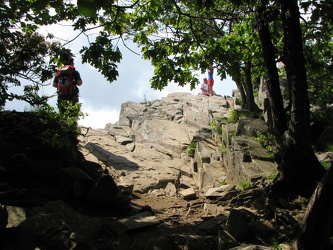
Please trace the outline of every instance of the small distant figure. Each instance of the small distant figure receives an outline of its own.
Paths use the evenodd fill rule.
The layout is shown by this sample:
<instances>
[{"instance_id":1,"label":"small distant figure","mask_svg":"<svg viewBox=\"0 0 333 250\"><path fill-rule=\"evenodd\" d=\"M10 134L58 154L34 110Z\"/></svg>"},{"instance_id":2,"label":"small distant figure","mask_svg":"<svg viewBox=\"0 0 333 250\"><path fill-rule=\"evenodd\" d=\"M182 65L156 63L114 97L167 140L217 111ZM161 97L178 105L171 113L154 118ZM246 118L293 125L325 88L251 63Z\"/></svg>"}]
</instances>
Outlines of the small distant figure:
<instances>
[{"instance_id":1,"label":"small distant figure","mask_svg":"<svg viewBox=\"0 0 333 250\"><path fill-rule=\"evenodd\" d=\"M200 88L201 89L201 93L200 94L207 96L209 96L210 95L208 91L207 78L205 77L204 76L203 81Z\"/></svg>"},{"instance_id":2,"label":"small distant figure","mask_svg":"<svg viewBox=\"0 0 333 250\"><path fill-rule=\"evenodd\" d=\"M211 64L208 69L208 77L207 82L209 95L212 96L214 95L213 87L214 83L213 74L214 72L213 67Z\"/></svg>"},{"instance_id":3,"label":"small distant figure","mask_svg":"<svg viewBox=\"0 0 333 250\"><path fill-rule=\"evenodd\" d=\"M79 90L78 86L82 86L82 80L80 76L80 73L75 69L74 64L74 60L73 58L69 58L68 60L63 62L64 65L60 68L58 70L53 82L53 87L57 88L58 98L58 102L57 104L60 112L64 112L64 106L63 101L70 101L74 106L78 101L79 103Z\"/></svg>"}]
</instances>

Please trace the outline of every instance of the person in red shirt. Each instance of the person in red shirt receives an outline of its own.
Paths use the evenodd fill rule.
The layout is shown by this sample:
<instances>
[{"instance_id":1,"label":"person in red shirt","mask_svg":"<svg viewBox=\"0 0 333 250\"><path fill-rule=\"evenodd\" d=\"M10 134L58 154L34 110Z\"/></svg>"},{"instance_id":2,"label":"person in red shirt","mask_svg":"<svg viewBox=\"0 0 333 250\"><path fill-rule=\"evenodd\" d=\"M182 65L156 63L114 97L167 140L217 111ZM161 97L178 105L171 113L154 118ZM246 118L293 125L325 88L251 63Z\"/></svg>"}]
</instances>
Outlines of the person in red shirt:
<instances>
[{"instance_id":1,"label":"person in red shirt","mask_svg":"<svg viewBox=\"0 0 333 250\"><path fill-rule=\"evenodd\" d=\"M83 83L79 72L74 68L74 71L72 76L73 78L73 85L74 85L71 92L69 93L63 93L60 91L59 82L59 74L57 73L53 81L53 87L57 88L58 90L58 102L57 104L60 112L64 111L62 103L64 101L71 101L74 106L76 104L75 103L79 102L79 88L76 86L81 86L82 84ZM64 66L66 66L70 65L74 66L74 60L75 59L71 58L63 62Z\"/></svg>"},{"instance_id":2,"label":"person in red shirt","mask_svg":"<svg viewBox=\"0 0 333 250\"><path fill-rule=\"evenodd\" d=\"M213 87L214 83L213 74L214 72L213 67L211 64L208 69L208 77L207 82L209 95L212 96L214 95Z\"/></svg>"}]
</instances>

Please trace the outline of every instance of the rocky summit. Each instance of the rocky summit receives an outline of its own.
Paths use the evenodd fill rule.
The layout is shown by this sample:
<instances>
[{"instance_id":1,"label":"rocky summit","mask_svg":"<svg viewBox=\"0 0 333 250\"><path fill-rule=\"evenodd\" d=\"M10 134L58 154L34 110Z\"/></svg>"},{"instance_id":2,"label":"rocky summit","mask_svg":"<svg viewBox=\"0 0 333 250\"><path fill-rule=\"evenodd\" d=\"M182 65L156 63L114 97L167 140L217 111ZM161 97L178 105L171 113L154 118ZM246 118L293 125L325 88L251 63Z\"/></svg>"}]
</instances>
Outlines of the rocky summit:
<instances>
[{"instance_id":1,"label":"rocky summit","mask_svg":"<svg viewBox=\"0 0 333 250\"><path fill-rule=\"evenodd\" d=\"M16 154L16 176L21 176L15 181L29 184L11 189L7 178L1 178L0 183L7 191L0 192L1 212L0 249L146 249L274 249L289 249L288 241L302 219L307 201L300 198L292 202L281 199L275 200L268 197L266 188L277 167L269 153L255 138L257 133L265 134L270 133L264 120L249 114L239 108L232 97L192 95L187 93L172 93L162 99L138 103L128 102L122 104L119 119L116 124L106 124L105 129L80 128L78 157L70 158L65 154L56 158L49 154L42 154L40 159L24 159ZM237 123L227 122L233 112L241 115ZM0 171L7 176L13 175L3 164ZM0 144L4 151L8 146Z\"/></svg>"}]
</instances>

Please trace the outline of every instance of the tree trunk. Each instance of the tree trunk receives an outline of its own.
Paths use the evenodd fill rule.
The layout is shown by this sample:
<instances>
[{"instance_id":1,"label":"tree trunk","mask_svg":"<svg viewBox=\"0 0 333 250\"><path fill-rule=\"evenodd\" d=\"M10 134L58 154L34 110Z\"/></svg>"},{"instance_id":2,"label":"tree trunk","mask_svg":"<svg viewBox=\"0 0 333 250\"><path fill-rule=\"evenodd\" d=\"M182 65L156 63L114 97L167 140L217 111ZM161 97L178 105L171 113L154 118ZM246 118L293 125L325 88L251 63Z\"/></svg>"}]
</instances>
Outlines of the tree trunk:
<instances>
[{"instance_id":1,"label":"tree trunk","mask_svg":"<svg viewBox=\"0 0 333 250\"><path fill-rule=\"evenodd\" d=\"M288 135L285 141L285 146L283 150L281 163L279 167L282 175L277 180L275 184L278 189L285 189L289 187L294 190L304 191L306 195L309 191L311 194L317 182L323 176L324 170L314 153L311 146L310 131L310 107L307 90L307 83L305 61L303 51L303 47L299 8L297 4L297 0L280 0L282 17L282 22L284 34L284 54L288 84L290 86L291 104L290 120L288 128Z\"/></svg>"},{"instance_id":2,"label":"tree trunk","mask_svg":"<svg viewBox=\"0 0 333 250\"><path fill-rule=\"evenodd\" d=\"M245 81L243 85L242 83L241 70L238 66L233 69L234 74L230 75L232 76L232 80L236 83L237 88L240 93L242 101L242 108L251 111L257 112L259 109L254 100L253 91L253 89L251 77L251 65L248 66L246 63L244 70L245 74Z\"/></svg>"},{"instance_id":3,"label":"tree trunk","mask_svg":"<svg viewBox=\"0 0 333 250\"><path fill-rule=\"evenodd\" d=\"M287 78L290 93L291 107L291 120L289 126L291 136L296 140L295 144L305 145L309 145L310 137L310 133L303 134L310 131L310 107L307 89L307 81L304 55L303 50L302 32L299 20L300 16L297 0L280 0L281 5L283 32L284 30L284 62L286 66Z\"/></svg>"},{"instance_id":4,"label":"tree trunk","mask_svg":"<svg viewBox=\"0 0 333 250\"><path fill-rule=\"evenodd\" d=\"M236 84L237 88L240 93L242 101L242 108L244 108L244 106L246 103L246 96L245 91L242 84L241 83L241 79L240 75L241 75L240 69L238 66L236 71L236 67L233 67L233 73L235 74L231 74L232 78L232 79Z\"/></svg>"},{"instance_id":5,"label":"tree trunk","mask_svg":"<svg viewBox=\"0 0 333 250\"><path fill-rule=\"evenodd\" d=\"M325 250L329 245L329 239L332 234L333 230L333 165L331 162L331 167L323 179L317 187L308 205L305 215L301 224L299 233L298 238L295 243L295 249L302 250L310 250L314 249L319 250Z\"/></svg>"},{"instance_id":6,"label":"tree trunk","mask_svg":"<svg viewBox=\"0 0 333 250\"><path fill-rule=\"evenodd\" d=\"M252 79L251 75L252 65L251 60L248 60L245 64L244 70L245 74L245 82L244 86L246 93L246 97L245 95L246 101L246 106L248 110L252 112L256 112L260 110L254 100L253 89Z\"/></svg>"},{"instance_id":7,"label":"tree trunk","mask_svg":"<svg viewBox=\"0 0 333 250\"><path fill-rule=\"evenodd\" d=\"M283 134L287 129L287 125L286 118L283 107L283 100L280 88L278 72L276 67L274 50L268 26L265 20L266 1L262 1L264 2L257 8L256 13L257 27L260 40L263 52L264 61L266 68L266 78L268 94L269 99L270 103L274 133L277 139L282 138ZM282 141L278 141L278 147L282 145Z\"/></svg>"},{"instance_id":8,"label":"tree trunk","mask_svg":"<svg viewBox=\"0 0 333 250\"><path fill-rule=\"evenodd\" d=\"M279 85L279 80L276 65L274 52L269 31L264 19L267 1L263 0L261 6L257 9L258 31L262 46L267 73L268 78L267 81L270 103L272 110L272 116L274 131L278 146L278 165L279 173L272 185L271 190L275 193L287 192L308 195L312 193L318 180L323 176L324 170L314 153L311 147L310 132L310 115L309 102L307 92L307 86L306 73L302 45L302 35L299 20L300 15L297 3L297 0L280 0L282 15L284 35L284 45L287 79L291 87L291 98L292 102L291 107L290 120L287 127L286 118L283 107L283 101Z\"/></svg>"},{"instance_id":9,"label":"tree trunk","mask_svg":"<svg viewBox=\"0 0 333 250\"><path fill-rule=\"evenodd\" d=\"M243 109L246 109L246 96L244 88L240 81L236 81L238 82L235 81L238 91L240 92L242 103L242 105L241 105Z\"/></svg>"}]
</instances>

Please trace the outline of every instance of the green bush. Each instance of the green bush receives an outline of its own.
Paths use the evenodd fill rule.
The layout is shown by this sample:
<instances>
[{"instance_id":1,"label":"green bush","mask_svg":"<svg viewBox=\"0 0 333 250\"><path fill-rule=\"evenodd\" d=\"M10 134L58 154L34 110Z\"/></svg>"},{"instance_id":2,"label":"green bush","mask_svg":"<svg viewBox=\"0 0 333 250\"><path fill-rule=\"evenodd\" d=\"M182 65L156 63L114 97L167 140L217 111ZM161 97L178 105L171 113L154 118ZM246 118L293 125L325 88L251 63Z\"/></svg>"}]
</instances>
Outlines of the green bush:
<instances>
[{"instance_id":1,"label":"green bush","mask_svg":"<svg viewBox=\"0 0 333 250\"><path fill-rule=\"evenodd\" d=\"M258 131L257 131L255 136L255 140L259 142L266 150L269 155L273 157L274 153L275 146L275 140L273 135L272 134L268 134L266 135Z\"/></svg>"},{"instance_id":2,"label":"green bush","mask_svg":"<svg viewBox=\"0 0 333 250\"><path fill-rule=\"evenodd\" d=\"M45 128L40 133L40 140L45 144L54 148L66 148L70 149L77 141L77 137L79 136L80 132L77 126L79 119L85 116L80 110L81 108L81 104L77 102L74 106L69 102L67 102L63 113L57 112L53 107L46 105L36 108L34 112L35 112L37 116L41 118L39 123L44 124Z\"/></svg>"},{"instance_id":3,"label":"green bush","mask_svg":"<svg viewBox=\"0 0 333 250\"><path fill-rule=\"evenodd\" d=\"M236 134L236 132L234 131L230 131L228 134L229 141L232 141L232 139Z\"/></svg>"},{"instance_id":4,"label":"green bush","mask_svg":"<svg viewBox=\"0 0 333 250\"><path fill-rule=\"evenodd\" d=\"M252 184L251 182L247 182L244 181L240 182L241 191L242 190L246 190L250 188Z\"/></svg>"},{"instance_id":5,"label":"green bush","mask_svg":"<svg viewBox=\"0 0 333 250\"><path fill-rule=\"evenodd\" d=\"M242 99L240 98L236 98L236 102L235 100L236 105L240 105L241 107L242 103Z\"/></svg>"},{"instance_id":6,"label":"green bush","mask_svg":"<svg viewBox=\"0 0 333 250\"><path fill-rule=\"evenodd\" d=\"M277 176L278 172L274 172L270 174L268 178L270 181L274 181L274 180Z\"/></svg>"},{"instance_id":7,"label":"green bush","mask_svg":"<svg viewBox=\"0 0 333 250\"><path fill-rule=\"evenodd\" d=\"M196 143L195 142L191 142L187 147L185 151L186 154L192 157L194 156L195 151L196 147Z\"/></svg>"},{"instance_id":8,"label":"green bush","mask_svg":"<svg viewBox=\"0 0 333 250\"><path fill-rule=\"evenodd\" d=\"M225 155L227 153L227 149L224 145L218 148L218 149L221 154Z\"/></svg>"},{"instance_id":9,"label":"green bush","mask_svg":"<svg viewBox=\"0 0 333 250\"><path fill-rule=\"evenodd\" d=\"M331 162L327 162L323 161L325 162L320 162L322 166L323 166L325 170L328 170L330 168Z\"/></svg>"},{"instance_id":10,"label":"green bush","mask_svg":"<svg viewBox=\"0 0 333 250\"><path fill-rule=\"evenodd\" d=\"M210 123L211 130L217 129L216 130L216 132L221 135L222 133L222 126L218 120L212 120Z\"/></svg>"},{"instance_id":11,"label":"green bush","mask_svg":"<svg viewBox=\"0 0 333 250\"><path fill-rule=\"evenodd\" d=\"M226 179L222 180L219 182L220 186L227 185L227 181L225 180Z\"/></svg>"},{"instance_id":12,"label":"green bush","mask_svg":"<svg viewBox=\"0 0 333 250\"><path fill-rule=\"evenodd\" d=\"M70 113L66 112L62 113L57 112L54 108L48 105L43 105L34 109L33 111L25 112L14 112L6 111L0 112L0 136L2 140L7 140L14 137L19 139L10 142L10 148L18 154L21 154L28 158L40 157L41 154L49 159L57 158L66 155L69 157L76 157L78 154L78 136L80 132L77 126L78 120L82 113L79 110L80 105L78 104L75 106L68 109L75 109Z\"/></svg>"},{"instance_id":13,"label":"green bush","mask_svg":"<svg viewBox=\"0 0 333 250\"><path fill-rule=\"evenodd\" d=\"M239 116L237 112L233 110L229 112L229 116L227 120L228 123L230 124L234 124L238 122L239 120Z\"/></svg>"}]
</instances>

